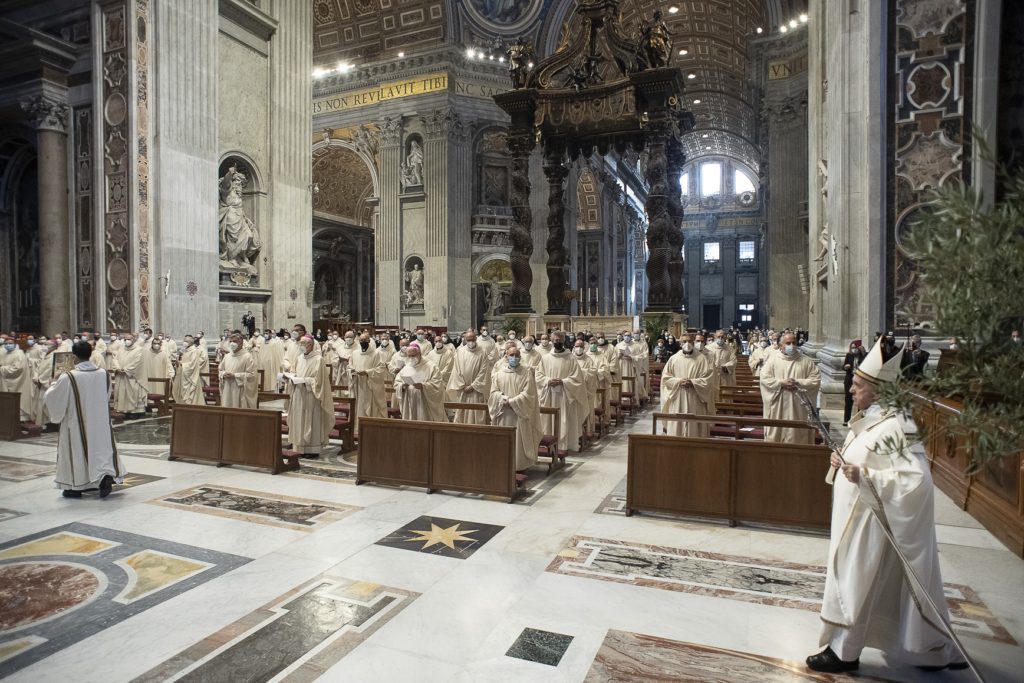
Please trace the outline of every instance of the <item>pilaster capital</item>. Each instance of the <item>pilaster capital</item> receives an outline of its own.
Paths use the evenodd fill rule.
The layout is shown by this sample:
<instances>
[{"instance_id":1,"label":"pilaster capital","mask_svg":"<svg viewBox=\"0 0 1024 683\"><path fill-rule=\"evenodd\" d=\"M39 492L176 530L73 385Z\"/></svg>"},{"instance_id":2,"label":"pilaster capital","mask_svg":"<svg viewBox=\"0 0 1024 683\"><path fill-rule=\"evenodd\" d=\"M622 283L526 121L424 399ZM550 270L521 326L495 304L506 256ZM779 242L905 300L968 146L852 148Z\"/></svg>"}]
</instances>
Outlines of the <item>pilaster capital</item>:
<instances>
[{"instance_id":1,"label":"pilaster capital","mask_svg":"<svg viewBox=\"0 0 1024 683\"><path fill-rule=\"evenodd\" d=\"M378 124L380 132L380 141L381 147L397 147L401 146L402 138L402 122L400 117L385 116Z\"/></svg>"},{"instance_id":2,"label":"pilaster capital","mask_svg":"<svg viewBox=\"0 0 1024 683\"><path fill-rule=\"evenodd\" d=\"M22 109L31 117L33 125L37 131L52 131L66 134L69 112L69 107L66 101L53 95L43 94L23 100L19 103Z\"/></svg>"},{"instance_id":3,"label":"pilaster capital","mask_svg":"<svg viewBox=\"0 0 1024 683\"><path fill-rule=\"evenodd\" d=\"M425 116L421 117L421 121L424 127L427 139L442 139L447 138L456 142L464 142L469 139L471 128L462 118L459 113L450 108L437 109Z\"/></svg>"}]
</instances>

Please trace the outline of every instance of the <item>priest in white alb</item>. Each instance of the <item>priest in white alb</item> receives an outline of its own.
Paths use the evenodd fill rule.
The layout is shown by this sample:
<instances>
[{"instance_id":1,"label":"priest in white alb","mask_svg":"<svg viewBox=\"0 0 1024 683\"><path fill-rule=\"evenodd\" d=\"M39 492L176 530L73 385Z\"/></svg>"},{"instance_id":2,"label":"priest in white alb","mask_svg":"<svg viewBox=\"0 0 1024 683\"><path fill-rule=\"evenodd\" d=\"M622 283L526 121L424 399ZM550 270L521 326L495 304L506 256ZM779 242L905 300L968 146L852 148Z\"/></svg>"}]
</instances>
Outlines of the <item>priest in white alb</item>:
<instances>
[{"instance_id":1,"label":"priest in white alb","mask_svg":"<svg viewBox=\"0 0 1024 683\"><path fill-rule=\"evenodd\" d=\"M323 362L323 357L312 336L306 334L297 343L298 353L294 370L285 375L291 388L288 418L288 435L291 442L291 449L306 457L317 457L329 443L329 436L334 426L334 402L331 389L331 380L329 370Z\"/></svg>"},{"instance_id":2,"label":"priest in white alb","mask_svg":"<svg viewBox=\"0 0 1024 683\"><path fill-rule=\"evenodd\" d=\"M551 333L552 351L543 357L536 371L540 406L559 409L559 434L558 451L578 451L583 420L589 405L583 374L578 363L565 347L564 334L561 330L556 330Z\"/></svg>"},{"instance_id":3,"label":"priest in white alb","mask_svg":"<svg viewBox=\"0 0 1024 683\"><path fill-rule=\"evenodd\" d=\"M143 382L146 386L148 394L164 394L171 389L170 383L158 380L172 380L175 373L170 356L164 349L163 343L157 338L153 338L150 343L143 351Z\"/></svg>"},{"instance_id":4,"label":"priest in white alb","mask_svg":"<svg viewBox=\"0 0 1024 683\"><path fill-rule=\"evenodd\" d=\"M237 408L257 408L258 400L258 375L256 371L256 363L251 353L242 347L242 338L240 333L233 333L229 338L227 347L228 353L222 358L219 368L221 406Z\"/></svg>"},{"instance_id":5,"label":"priest in white alb","mask_svg":"<svg viewBox=\"0 0 1024 683\"><path fill-rule=\"evenodd\" d=\"M711 415L709 406L713 404L713 367L708 359L694 349L692 336L685 332L680 338L680 350L671 356L662 370L660 395L661 401L661 412L702 416ZM673 420L666 420L662 428L663 432L671 435L692 438L707 438L710 433L710 423L697 421Z\"/></svg>"},{"instance_id":6,"label":"priest in white alb","mask_svg":"<svg viewBox=\"0 0 1024 683\"><path fill-rule=\"evenodd\" d=\"M123 483L126 470L117 452L110 422L109 403L111 384L107 371L98 368L89 361L93 348L86 342L79 342L71 348L78 362L73 370L63 374L47 389L44 399L51 421L59 423L59 432L55 483L66 498L81 498L82 491L98 489L100 498L105 498L111 491L114 483Z\"/></svg>"},{"instance_id":7,"label":"priest in white alb","mask_svg":"<svg viewBox=\"0 0 1024 683\"><path fill-rule=\"evenodd\" d=\"M385 383L388 375L386 367L376 348L371 343L369 334L365 332L360 335L355 351L349 355L349 371L351 375L350 395L356 398L356 421L354 427L357 434L359 425L358 419L362 417L378 417L382 418L387 416L387 408L385 390Z\"/></svg>"},{"instance_id":8,"label":"priest in white alb","mask_svg":"<svg viewBox=\"0 0 1024 683\"><path fill-rule=\"evenodd\" d=\"M433 347L423 357L436 366L442 381L446 387L450 379L455 357L455 349L451 343L447 343L439 337L434 340Z\"/></svg>"},{"instance_id":9,"label":"priest in white alb","mask_svg":"<svg viewBox=\"0 0 1024 683\"><path fill-rule=\"evenodd\" d=\"M50 422L49 416L44 399L47 390L53 382L53 354L58 346L54 340L45 340L39 345L43 353L32 364L33 397L32 420L36 425L43 426Z\"/></svg>"},{"instance_id":10,"label":"priest in white alb","mask_svg":"<svg viewBox=\"0 0 1024 683\"><path fill-rule=\"evenodd\" d=\"M394 399L398 404L403 420L411 420L441 422L447 422L444 406L445 385L439 369L434 363L424 358L418 342L412 342L406 346L406 360L394 379Z\"/></svg>"},{"instance_id":11,"label":"priest in white alb","mask_svg":"<svg viewBox=\"0 0 1024 683\"><path fill-rule=\"evenodd\" d=\"M834 473L831 528L819 643L826 649L806 659L809 669L834 673L857 670L863 647L881 648L886 658L930 671L966 668L967 664L941 623L950 623L939 562L934 515L934 490L930 465L923 451L912 451L900 426L898 410L877 403L880 386L898 379L901 353L886 360L879 342L855 371L851 391L858 412L849 420L849 430L842 451L831 456ZM923 581L925 594L920 592L882 529L886 526L905 556L910 570ZM937 615L924 595L940 610ZM784 346L792 335L785 335Z\"/></svg>"},{"instance_id":12,"label":"priest in white alb","mask_svg":"<svg viewBox=\"0 0 1024 683\"><path fill-rule=\"evenodd\" d=\"M773 354L762 368L759 380L763 406L763 418L768 419L806 422L809 416L798 393L798 388L805 390L812 405L816 405L817 397L821 381L816 362L798 351L795 341L795 335L788 333L782 339L780 352ZM797 444L814 444L815 433L813 429L778 427L766 427L764 440Z\"/></svg>"},{"instance_id":13,"label":"priest in white alb","mask_svg":"<svg viewBox=\"0 0 1024 683\"><path fill-rule=\"evenodd\" d=\"M138 340L136 335L129 333L125 337L116 355L111 362L110 368L113 372L114 390L114 410L126 414L136 414L145 411L147 399L147 389L145 383L145 374L143 363L142 346Z\"/></svg>"},{"instance_id":14,"label":"priest in white alb","mask_svg":"<svg viewBox=\"0 0 1024 683\"><path fill-rule=\"evenodd\" d=\"M192 335L186 335L175 379L177 391L175 399L178 403L186 405L205 405L205 398L203 390L202 374L206 355L205 349L196 344Z\"/></svg>"},{"instance_id":15,"label":"priest in white alb","mask_svg":"<svg viewBox=\"0 0 1024 683\"><path fill-rule=\"evenodd\" d=\"M735 386L736 382L735 375L735 369L737 360L735 347L727 343L724 331L720 329L714 333L713 341L708 348L718 370L718 394L715 399L720 401L721 386Z\"/></svg>"},{"instance_id":16,"label":"priest in white alb","mask_svg":"<svg viewBox=\"0 0 1024 683\"><path fill-rule=\"evenodd\" d=\"M474 330L467 330L464 336L464 342L456 352L451 376L447 388L447 397L449 402L477 404L486 404L489 398L493 362L486 351L478 344ZM487 416L477 410L455 410L454 423L471 424L487 424Z\"/></svg>"},{"instance_id":17,"label":"priest in white alb","mask_svg":"<svg viewBox=\"0 0 1024 683\"><path fill-rule=\"evenodd\" d=\"M27 355L18 346L14 337L6 337L0 350L0 391L16 393L20 393L20 421L27 421L31 419L32 409L32 373Z\"/></svg>"},{"instance_id":18,"label":"priest in white alb","mask_svg":"<svg viewBox=\"0 0 1024 683\"><path fill-rule=\"evenodd\" d=\"M590 435L595 435L598 431L595 410L598 406L599 397L597 392L599 381L599 367L594 358L586 353L586 345L583 339L577 339L573 343L572 353L580 368L584 381L584 393L587 400L587 404L583 417L583 430Z\"/></svg>"},{"instance_id":19,"label":"priest in white alb","mask_svg":"<svg viewBox=\"0 0 1024 683\"><path fill-rule=\"evenodd\" d=\"M516 471L526 470L537 461L537 450L542 435L536 379L534 369L521 363L520 350L514 342L507 342L504 360L498 363L493 374L488 407L492 425L516 427Z\"/></svg>"}]
</instances>

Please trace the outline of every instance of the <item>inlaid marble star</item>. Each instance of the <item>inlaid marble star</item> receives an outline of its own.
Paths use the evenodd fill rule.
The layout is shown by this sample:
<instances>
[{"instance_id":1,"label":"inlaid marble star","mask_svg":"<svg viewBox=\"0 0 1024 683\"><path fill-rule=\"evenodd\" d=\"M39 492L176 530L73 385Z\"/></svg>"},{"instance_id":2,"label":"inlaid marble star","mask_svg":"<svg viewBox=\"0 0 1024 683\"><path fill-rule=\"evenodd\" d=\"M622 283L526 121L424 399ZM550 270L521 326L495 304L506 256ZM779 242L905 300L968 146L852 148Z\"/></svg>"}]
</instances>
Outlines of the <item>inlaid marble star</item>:
<instances>
[{"instance_id":1,"label":"inlaid marble star","mask_svg":"<svg viewBox=\"0 0 1024 683\"><path fill-rule=\"evenodd\" d=\"M459 522L443 529L432 522L430 531L420 530L411 530L409 531L420 535L416 537L411 537L405 540L410 542L419 541L425 541L425 545L420 550L424 550L438 544L442 544L455 551L455 542L460 540L467 541L473 541L477 540L466 535L474 533L478 530L458 530Z\"/></svg>"}]
</instances>

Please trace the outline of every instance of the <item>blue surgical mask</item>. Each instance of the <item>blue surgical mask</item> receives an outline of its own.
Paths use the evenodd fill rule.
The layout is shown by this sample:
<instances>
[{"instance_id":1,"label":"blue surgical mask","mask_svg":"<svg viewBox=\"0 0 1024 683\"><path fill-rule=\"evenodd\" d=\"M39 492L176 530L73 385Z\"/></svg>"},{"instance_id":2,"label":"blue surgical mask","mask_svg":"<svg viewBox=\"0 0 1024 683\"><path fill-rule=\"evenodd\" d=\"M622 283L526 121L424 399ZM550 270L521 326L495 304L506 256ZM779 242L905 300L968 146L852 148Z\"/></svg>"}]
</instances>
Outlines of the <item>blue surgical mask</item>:
<instances>
[{"instance_id":1,"label":"blue surgical mask","mask_svg":"<svg viewBox=\"0 0 1024 683\"><path fill-rule=\"evenodd\" d=\"M785 355L792 355L796 353L796 349L795 345L787 345L782 348Z\"/></svg>"},{"instance_id":2,"label":"blue surgical mask","mask_svg":"<svg viewBox=\"0 0 1024 683\"><path fill-rule=\"evenodd\" d=\"M623 341L627 343L631 342L632 340L632 336L630 335L624 335L623 337Z\"/></svg>"},{"instance_id":3,"label":"blue surgical mask","mask_svg":"<svg viewBox=\"0 0 1024 683\"><path fill-rule=\"evenodd\" d=\"M12 343L5 343L4 346L5 350L9 353L14 351L16 347L16 345Z\"/></svg>"},{"instance_id":4,"label":"blue surgical mask","mask_svg":"<svg viewBox=\"0 0 1024 683\"><path fill-rule=\"evenodd\" d=\"M31 339L27 340L27 344L30 348L31 347L35 345L35 340Z\"/></svg>"},{"instance_id":5,"label":"blue surgical mask","mask_svg":"<svg viewBox=\"0 0 1024 683\"><path fill-rule=\"evenodd\" d=\"M517 368L519 366L520 358L517 356L508 357L507 362L508 366L513 369Z\"/></svg>"}]
</instances>

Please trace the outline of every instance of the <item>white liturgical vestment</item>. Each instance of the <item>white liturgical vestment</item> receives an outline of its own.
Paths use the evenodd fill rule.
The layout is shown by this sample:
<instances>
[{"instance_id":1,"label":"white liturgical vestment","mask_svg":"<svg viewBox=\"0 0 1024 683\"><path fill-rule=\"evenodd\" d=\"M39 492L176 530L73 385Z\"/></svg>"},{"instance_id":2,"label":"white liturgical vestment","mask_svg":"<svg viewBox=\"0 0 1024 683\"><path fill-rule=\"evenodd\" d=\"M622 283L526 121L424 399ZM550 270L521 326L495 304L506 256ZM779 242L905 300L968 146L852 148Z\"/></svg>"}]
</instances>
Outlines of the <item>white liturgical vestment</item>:
<instances>
[{"instance_id":1,"label":"white liturgical vestment","mask_svg":"<svg viewBox=\"0 0 1024 683\"><path fill-rule=\"evenodd\" d=\"M689 354L679 351L671 356L662 371L661 390L661 411L667 413L700 415L709 415L709 405L714 402L712 381L713 369L709 361L701 354L695 351ZM662 427L666 434L694 438L708 438L710 431L710 423L693 421L667 420ZM688 380L690 384L683 386L683 380Z\"/></svg>"},{"instance_id":2,"label":"white liturgical vestment","mask_svg":"<svg viewBox=\"0 0 1024 683\"><path fill-rule=\"evenodd\" d=\"M303 454L318 455L329 442L329 436L334 427L334 407L329 370L323 362L323 357L319 349L313 348L309 354L302 354L300 345L300 353L296 358L294 372L289 373L290 382L292 389L288 415L289 437L293 450Z\"/></svg>"},{"instance_id":3,"label":"white liturgical vestment","mask_svg":"<svg viewBox=\"0 0 1024 683\"><path fill-rule=\"evenodd\" d=\"M395 397L403 420L411 420L441 422L447 422L447 417L443 407L445 390L445 385L438 367L428 360L421 358L416 365L407 361L397 373L394 381ZM418 383L420 388L415 387Z\"/></svg>"},{"instance_id":4,"label":"white liturgical vestment","mask_svg":"<svg viewBox=\"0 0 1024 683\"><path fill-rule=\"evenodd\" d=\"M493 373L490 397L488 404L492 424L498 426L510 426L516 428L516 470L521 471L526 469L536 462L538 447L542 434L535 372L533 368L521 364L513 370L505 363L498 363L498 369Z\"/></svg>"},{"instance_id":5,"label":"white liturgical vestment","mask_svg":"<svg viewBox=\"0 0 1024 683\"><path fill-rule=\"evenodd\" d=\"M792 379L807 391L812 405L816 405L818 391L820 386L820 377L816 362L798 351L788 356L782 353L772 354L763 367L759 378L763 404L763 415L765 419L786 420L806 422L808 416L797 392L783 388L782 382L787 379ZM769 441L799 444L814 444L815 431L811 429L804 429L773 427L766 427L764 440Z\"/></svg>"},{"instance_id":6,"label":"white liturgical vestment","mask_svg":"<svg viewBox=\"0 0 1024 683\"><path fill-rule=\"evenodd\" d=\"M32 374L27 355L19 348L15 347L13 351L8 352L0 347L0 391L16 393L20 393L20 421L27 421L31 419L32 409Z\"/></svg>"},{"instance_id":7,"label":"white liturgical vestment","mask_svg":"<svg viewBox=\"0 0 1024 683\"><path fill-rule=\"evenodd\" d=\"M258 378L255 361L251 353L243 350L225 355L219 366L221 406L237 408L257 408L258 390ZM225 373L231 373L233 378L225 378Z\"/></svg>"},{"instance_id":8,"label":"white liturgical vestment","mask_svg":"<svg viewBox=\"0 0 1024 683\"><path fill-rule=\"evenodd\" d=\"M456 352L452 373L447 388L447 397L450 402L486 404L489 398L493 362L481 346L471 349L464 343ZM472 410L455 410L454 423L471 424L487 424L487 417L482 411ZM469 386L469 391L463 391L464 386Z\"/></svg>"},{"instance_id":9,"label":"white liturgical vestment","mask_svg":"<svg viewBox=\"0 0 1024 683\"><path fill-rule=\"evenodd\" d=\"M543 357L536 371L539 401L541 406L558 408L560 421L558 449L566 451L570 450L577 451L585 412L589 405L582 369L569 351L564 350L560 352L553 351ZM553 379L561 380L561 384L550 384Z\"/></svg>"},{"instance_id":10,"label":"white liturgical vestment","mask_svg":"<svg viewBox=\"0 0 1024 683\"><path fill-rule=\"evenodd\" d=\"M139 412L145 410L147 399L147 391L145 383L142 349L141 344L137 341L130 346L124 344L113 360L112 366L115 385L114 394L114 407L117 411L126 413ZM117 370L121 370L123 374L117 374Z\"/></svg>"}]
</instances>

